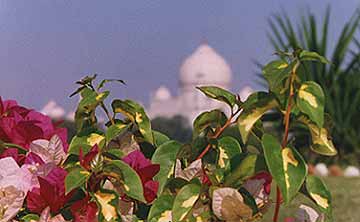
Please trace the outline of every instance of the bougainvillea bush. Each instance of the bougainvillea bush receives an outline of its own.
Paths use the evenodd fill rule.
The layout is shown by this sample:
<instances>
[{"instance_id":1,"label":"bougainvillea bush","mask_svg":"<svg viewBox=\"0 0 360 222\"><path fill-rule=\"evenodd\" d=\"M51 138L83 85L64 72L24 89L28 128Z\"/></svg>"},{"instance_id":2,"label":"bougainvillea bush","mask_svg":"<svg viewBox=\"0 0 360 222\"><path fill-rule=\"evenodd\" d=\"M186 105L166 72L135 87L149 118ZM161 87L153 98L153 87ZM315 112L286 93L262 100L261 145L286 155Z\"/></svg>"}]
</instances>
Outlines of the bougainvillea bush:
<instances>
[{"instance_id":1,"label":"bougainvillea bush","mask_svg":"<svg viewBox=\"0 0 360 222\"><path fill-rule=\"evenodd\" d=\"M328 135L324 117L324 95L320 86L314 82L303 82L297 71L303 63L312 62L329 63L326 59L315 53L298 49L291 53L279 52L282 59L271 62L264 67L263 73L269 84L269 92L255 92L245 101L241 101L237 95L215 86L202 86L198 88L204 95L227 104L230 115L226 116L222 110L210 110L199 115L193 123L193 138L186 145L170 139L165 135L151 129L150 121L141 105L131 100L114 99L109 107L104 101L111 93L103 89L109 81L124 83L120 80L105 79L96 84L96 75L86 77L76 83L80 86L71 96L79 95L81 99L76 110L75 118L77 133L68 145L66 131L48 117L36 111L26 108L11 100L0 100L0 221L29 221L54 222L67 221L84 222L107 221L147 221L151 222L206 221L260 221L265 213L273 213L273 221L278 221L280 206L290 203L296 195L303 194L315 203L313 207L301 205L296 215L289 215L286 221L332 221L331 195L320 178L308 175L306 162L292 144L293 138L292 130L300 126L310 131L311 150L322 155L335 155L336 151ZM281 142L264 129L261 120L262 115L275 109L280 110L283 115L284 134ZM241 141L229 136L222 136L223 130L234 124L238 125ZM99 125L97 115L102 110L108 118L105 126ZM277 193L274 200L270 197L270 193ZM274 204L274 212L267 210Z\"/></svg>"}]
</instances>

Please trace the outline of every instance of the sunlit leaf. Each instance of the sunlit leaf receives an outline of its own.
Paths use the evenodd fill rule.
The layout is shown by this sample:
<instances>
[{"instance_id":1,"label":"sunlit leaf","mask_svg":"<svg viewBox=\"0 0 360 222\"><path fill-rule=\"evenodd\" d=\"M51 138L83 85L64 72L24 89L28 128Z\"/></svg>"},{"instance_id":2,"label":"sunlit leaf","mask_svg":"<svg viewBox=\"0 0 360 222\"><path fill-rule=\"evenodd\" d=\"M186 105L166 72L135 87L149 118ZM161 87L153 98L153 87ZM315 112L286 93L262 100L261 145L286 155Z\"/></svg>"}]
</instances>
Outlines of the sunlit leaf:
<instances>
[{"instance_id":1,"label":"sunlit leaf","mask_svg":"<svg viewBox=\"0 0 360 222\"><path fill-rule=\"evenodd\" d=\"M72 154L79 155L79 153L80 147L84 153L85 155L91 148L91 147L95 145L96 144L101 148L104 146L105 142L105 138L103 135L96 133L91 133L91 134L84 136L74 136L69 146L69 154Z\"/></svg>"},{"instance_id":2,"label":"sunlit leaf","mask_svg":"<svg viewBox=\"0 0 360 222\"><path fill-rule=\"evenodd\" d=\"M118 196L113 192L97 191L94 195L98 204L100 208L100 212L102 216L100 218L104 217L105 221L114 221L118 218L117 209Z\"/></svg>"},{"instance_id":3,"label":"sunlit leaf","mask_svg":"<svg viewBox=\"0 0 360 222\"><path fill-rule=\"evenodd\" d=\"M326 214L328 218L332 218L332 199L331 194L326 186L323 181L319 178L315 176L308 176L306 180L306 188L307 192L310 197L317 205L322 212L326 213Z\"/></svg>"},{"instance_id":4,"label":"sunlit leaf","mask_svg":"<svg viewBox=\"0 0 360 222\"><path fill-rule=\"evenodd\" d=\"M178 192L178 193L175 199L172 210L172 216L173 222L179 222L184 220L187 216L198 199L200 194L200 186L195 184L189 184L185 186Z\"/></svg>"},{"instance_id":5,"label":"sunlit leaf","mask_svg":"<svg viewBox=\"0 0 360 222\"><path fill-rule=\"evenodd\" d=\"M129 165L124 162L120 160L114 160L109 163L105 165L104 166L104 172L105 172L123 183L123 191L129 196L140 201L145 202L146 202L143 193L143 189L141 180L136 171L132 169Z\"/></svg>"},{"instance_id":6,"label":"sunlit leaf","mask_svg":"<svg viewBox=\"0 0 360 222\"><path fill-rule=\"evenodd\" d=\"M223 126L225 123L227 119L226 115L221 111L219 110L211 110L213 111L209 111L201 113L194 121L193 126L193 138L197 137L201 132L208 128L212 129L213 131L218 128Z\"/></svg>"},{"instance_id":7,"label":"sunlit leaf","mask_svg":"<svg viewBox=\"0 0 360 222\"><path fill-rule=\"evenodd\" d=\"M326 64L330 64L330 61L329 61L324 57L320 55L316 52L312 52L305 50L304 50L300 53L299 57L301 61L315 61L320 62Z\"/></svg>"},{"instance_id":8,"label":"sunlit leaf","mask_svg":"<svg viewBox=\"0 0 360 222\"><path fill-rule=\"evenodd\" d=\"M228 136L224 137L223 137L218 140L218 159L217 163L220 168L225 168L223 169L229 168L231 158L237 154L240 154L242 151L239 143L235 138Z\"/></svg>"},{"instance_id":9,"label":"sunlit leaf","mask_svg":"<svg viewBox=\"0 0 360 222\"><path fill-rule=\"evenodd\" d=\"M277 103L275 99L269 94L258 94L256 95L260 97L251 96L248 100L252 102L250 103L246 101L244 104L244 108L242 112L240 114L238 118L237 124L243 141L245 143L247 142L248 136L255 123L268 111L276 107Z\"/></svg>"},{"instance_id":10,"label":"sunlit leaf","mask_svg":"<svg viewBox=\"0 0 360 222\"><path fill-rule=\"evenodd\" d=\"M148 116L146 114L143 107L139 104L131 100L115 100L112 102L112 106L114 113L121 113L124 115L137 125L141 134L142 134L145 140L153 145L154 141L153 134L152 135L150 120Z\"/></svg>"},{"instance_id":11,"label":"sunlit leaf","mask_svg":"<svg viewBox=\"0 0 360 222\"><path fill-rule=\"evenodd\" d=\"M81 167L80 166L72 169L71 170L67 175L65 179L65 189L66 193L68 193L74 189L83 186L90 175L90 173Z\"/></svg>"},{"instance_id":12,"label":"sunlit leaf","mask_svg":"<svg viewBox=\"0 0 360 222\"><path fill-rule=\"evenodd\" d=\"M268 83L270 91L279 94L283 91L285 92L284 88L285 84L284 82L289 76L291 72L294 65L293 63L291 64L283 60L276 60L271 62L266 65L265 66L262 71L264 76Z\"/></svg>"},{"instance_id":13,"label":"sunlit leaf","mask_svg":"<svg viewBox=\"0 0 360 222\"><path fill-rule=\"evenodd\" d=\"M319 128L316 124L312 123L309 119L304 116L302 116L298 118L299 121L307 126L310 132L312 140L312 143L310 147L314 152L324 155L332 156L337 154L337 151L329 137L329 134L326 128Z\"/></svg>"},{"instance_id":14,"label":"sunlit leaf","mask_svg":"<svg viewBox=\"0 0 360 222\"><path fill-rule=\"evenodd\" d=\"M232 107L237 103L237 99L235 95L228 91L219 87L215 86L204 86L200 87L196 87L207 96L213 99L215 99L226 103L230 106Z\"/></svg>"},{"instance_id":15,"label":"sunlit leaf","mask_svg":"<svg viewBox=\"0 0 360 222\"><path fill-rule=\"evenodd\" d=\"M297 150L292 148L286 147L282 149L280 144L275 137L268 134L265 134L262 139L263 148L266 162L268 166L269 170L279 187L286 203L290 203L290 202L295 196L298 192L304 181L307 174L307 165Z\"/></svg>"},{"instance_id":16,"label":"sunlit leaf","mask_svg":"<svg viewBox=\"0 0 360 222\"><path fill-rule=\"evenodd\" d=\"M128 128L127 127L128 125L121 123L117 123L115 124L110 126L107 130L105 134L107 144L108 143L110 143L110 142L121 134L125 132Z\"/></svg>"},{"instance_id":17,"label":"sunlit leaf","mask_svg":"<svg viewBox=\"0 0 360 222\"><path fill-rule=\"evenodd\" d=\"M302 112L308 116L311 120L317 124L319 128L323 127L324 119L324 111L325 97L321 87L316 83L311 81L307 81L302 84L297 94L296 100L297 104L297 106L300 110Z\"/></svg>"},{"instance_id":18,"label":"sunlit leaf","mask_svg":"<svg viewBox=\"0 0 360 222\"><path fill-rule=\"evenodd\" d=\"M155 152L152 157L152 163L156 164L160 164L160 170L156 176L153 178L159 182L158 195L162 193L163 188L170 177L173 176L174 172L176 157L177 153L181 147L182 145L179 143L175 141L168 141L159 146L155 151Z\"/></svg>"},{"instance_id":19,"label":"sunlit leaf","mask_svg":"<svg viewBox=\"0 0 360 222\"><path fill-rule=\"evenodd\" d=\"M149 222L167 222L172 221L172 209L174 201L175 198L171 195L167 194L163 194L156 199L151 207L147 218Z\"/></svg>"}]
</instances>

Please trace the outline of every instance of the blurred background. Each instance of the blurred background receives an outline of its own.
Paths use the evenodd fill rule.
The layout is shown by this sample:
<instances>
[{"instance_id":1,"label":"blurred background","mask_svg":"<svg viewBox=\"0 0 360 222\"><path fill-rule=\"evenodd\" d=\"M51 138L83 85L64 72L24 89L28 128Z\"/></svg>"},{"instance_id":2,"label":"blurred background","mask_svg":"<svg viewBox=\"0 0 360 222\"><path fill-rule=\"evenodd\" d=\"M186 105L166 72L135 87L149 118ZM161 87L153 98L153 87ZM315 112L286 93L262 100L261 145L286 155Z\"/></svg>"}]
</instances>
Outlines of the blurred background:
<instances>
[{"instance_id":1,"label":"blurred background","mask_svg":"<svg viewBox=\"0 0 360 222\"><path fill-rule=\"evenodd\" d=\"M97 73L100 78L115 78L124 80L127 86L111 85L111 98L128 98L136 100L143 104L152 120L153 128L166 133L172 138L185 142L191 138L191 121L202 111L214 108L223 108L219 103L209 101L194 88L199 85L217 85L238 93L243 100L254 91L267 89L261 75L261 66L274 57L277 50L291 50L294 46L317 52L332 61L332 65L310 64L307 68L306 78L317 82L324 88L326 96L326 112L332 116L330 127L334 142L340 154L333 158L322 158L310 152L308 148L307 132L297 131L304 138L294 142L307 158L312 170L318 175L329 176L326 180L333 191L337 221L356 221L359 216L360 192L355 188L360 186L359 172L360 158L360 64L360 17L358 0L335 1L327 0L310 1L306 0L220 1L195 1L191 0L173 1L156 0L152 1L123 0L93 1L80 0L76 1L46 0L26 1L1 0L0 5L0 95L4 99L15 99L24 105L40 110L57 120L62 119L72 135L75 131L72 121L78 99L68 97L76 87L74 82L86 75ZM276 113L265 117L264 121L275 134L280 134L282 126L274 123L278 118ZM235 129L231 128L224 132L240 138Z\"/></svg>"}]
</instances>

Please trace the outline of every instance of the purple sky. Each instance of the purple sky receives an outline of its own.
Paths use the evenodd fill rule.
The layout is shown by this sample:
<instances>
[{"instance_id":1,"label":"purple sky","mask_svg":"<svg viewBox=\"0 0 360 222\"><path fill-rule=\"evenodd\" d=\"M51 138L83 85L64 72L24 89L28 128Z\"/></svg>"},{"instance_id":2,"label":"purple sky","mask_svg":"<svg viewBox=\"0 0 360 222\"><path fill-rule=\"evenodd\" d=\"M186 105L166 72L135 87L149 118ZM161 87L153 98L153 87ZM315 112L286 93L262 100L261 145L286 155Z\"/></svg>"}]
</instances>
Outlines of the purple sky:
<instances>
[{"instance_id":1,"label":"purple sky","mask_svg":"<svg viewBox=\"0 0 360 222\"><path fill-rule=\"evenodd\" d=\"M182 60L194 50L204 39L228 61L232 68L235 77L233 88L237 90L248 84L257 87L254 72L256 68L252 62L254 58L264 61L271 59L272 50L266 38L267 23L266 19L273 13L286 10L295 18L309 7L315 14L323 14L327 4L330 3L332 7L331 28L330 32L333 40L338 36L338 31L344 23L353 13L360 1L356 0L339 1L311 0L302 1L298 0L229 0L225 1L189 0L174 1L160 0L143 1L135 0L114 0L100 1L78 0L74 1L54 0L38 0L34 1L24 0L1 0L0 5L0 95L5 98L13 98L24 104L39 109L51 99L55 99L59 104L69 110L74 106L76 100L67 97L75 87L74 82L86 74L99 73L102 77L121 78L127 82L127 86L112 87L114 96L132 98L148 104L149 93L161 85L166 85L176 94L178 70Z\"/></svg>"}]
</instances>

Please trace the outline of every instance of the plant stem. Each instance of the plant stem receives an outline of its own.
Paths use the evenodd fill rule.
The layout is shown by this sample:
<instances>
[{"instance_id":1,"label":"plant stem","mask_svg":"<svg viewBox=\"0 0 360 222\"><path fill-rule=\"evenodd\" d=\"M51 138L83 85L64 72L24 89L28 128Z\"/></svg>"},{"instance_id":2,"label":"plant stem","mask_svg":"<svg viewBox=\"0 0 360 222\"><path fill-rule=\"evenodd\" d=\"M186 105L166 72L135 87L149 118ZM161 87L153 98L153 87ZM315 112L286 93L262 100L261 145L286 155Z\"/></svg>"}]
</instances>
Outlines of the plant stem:
<instances>
[{"instance_id":1,"label":"plant stem","mask_svg":"<svg viewBox=\"0 0 360 222\"><path fill-rule=\"evenodd\" d=\"M100 105L101 107L104 111L106 115L111 123L111 125L115 125L114 119L112 118L109 112L104 103L105 102L100 102ZM91 88L95 93L99 94L98 92L92 84L89 85Z\"/></svg>"},{"instance_id":2,"label":"plant stem","mask_svg":"<svg viewBox=\"0 0 360 222\"><path fill-rule=\"evenodd\" d=\"M284 118L284 123L285 127L283 139L281 144L282 148L282 149L286 147L288 140L289 131L290 119L291 109L292 103L292 99L294 95L294 93L293 82L296 75L296 69L298 68L299 64L300 63L296 63L290 75L290 82L289 80L290 85L289 96L288 98L286 112ZM281 199L282 199L280 190L279 186L277 186L276 195L276 202L274 214L273 218L273 222L277 222L278 221L278 217L281 204Z\"/></svg>"},{"instance_id":3,"label":"plant stem","mask_svg":"<svg viewBox=\"0 0 360 222\"><path fill-rule=\"evenodd\" d=\"M231 114L231 116L222 127L218 130L216 132L211 138L215 139L219 137L223 132L226 128L232 124L232 121L233 117L237 115L240 110L240 109L235 112L236 113ZM211 144L208 144L206 147L196 159L197 160L202 159L210 149L211 148Z\"/></svg>"},{"instance_id":4,"label":"plant stem","mask_svg":"<svg viewBox=\"0 0 360 222\"><path fill-rule=\"evenodd\" d=\"M100 104L102 108L106 114L112 125L115 125L114 119L112 118L104 103L102 101Z\"/></svg>"}]
</instances>

